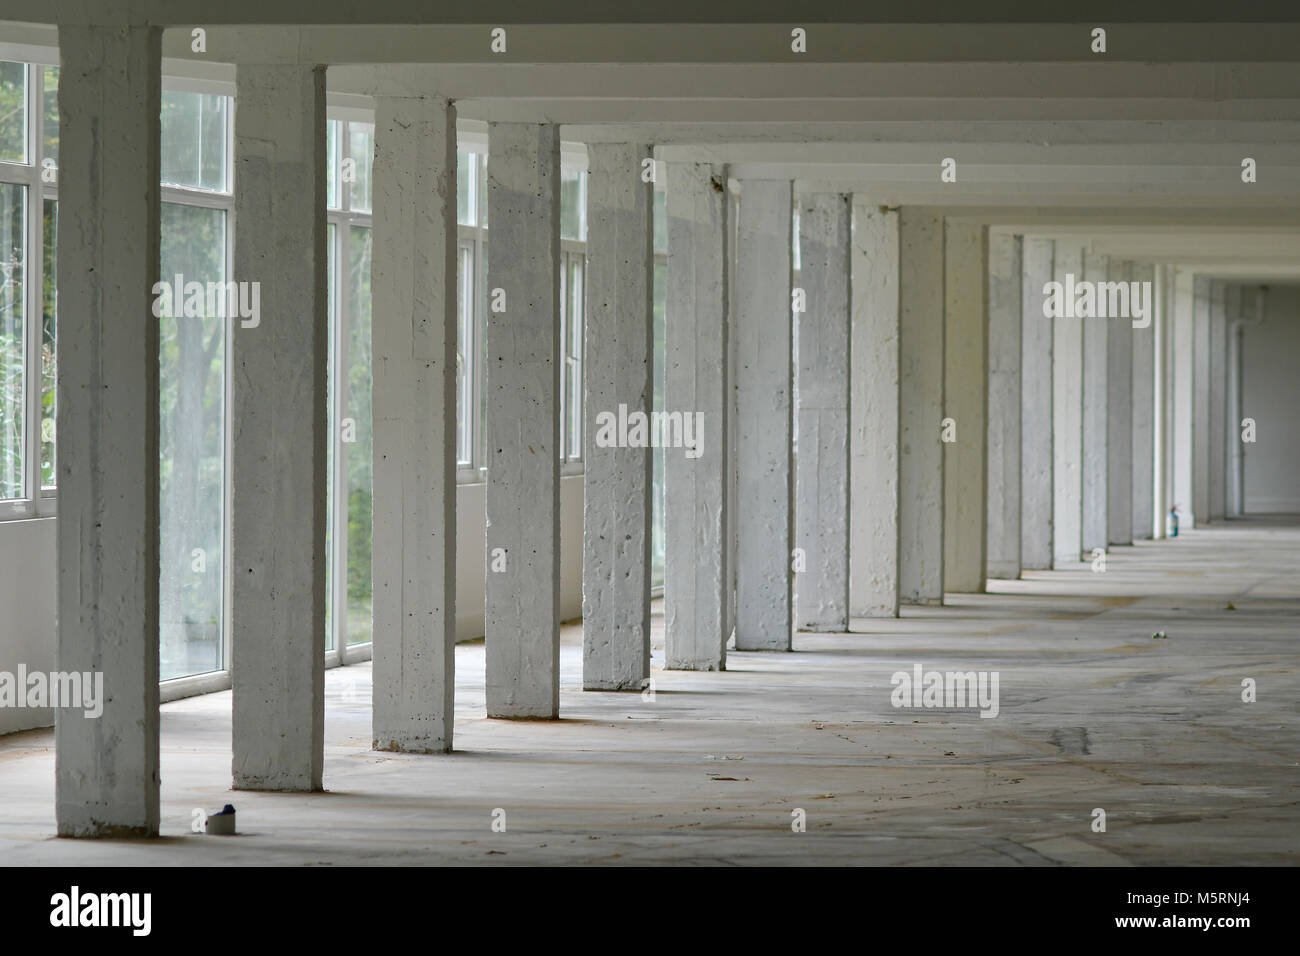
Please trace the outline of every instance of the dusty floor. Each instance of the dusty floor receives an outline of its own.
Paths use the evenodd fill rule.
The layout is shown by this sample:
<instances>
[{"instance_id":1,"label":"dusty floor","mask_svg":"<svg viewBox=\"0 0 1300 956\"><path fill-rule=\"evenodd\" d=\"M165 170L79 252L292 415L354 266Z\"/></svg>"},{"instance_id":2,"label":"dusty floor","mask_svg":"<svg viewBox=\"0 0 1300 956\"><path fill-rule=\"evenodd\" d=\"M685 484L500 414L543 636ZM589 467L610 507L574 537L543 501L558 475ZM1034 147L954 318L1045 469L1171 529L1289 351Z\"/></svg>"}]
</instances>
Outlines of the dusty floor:
<instances>
[{"instance_id":1,"label":"dusty floor","mask_svg":"<svg viewBox=\"0 0 1300 956\"><path fill-rule=\"evenodd\" d=\"M482 642L457 647L457 753L441 756L381 754L369 750L370 665L356 665L327 672L326 794L303 795L230 792L230 692L169 703L162 708L162 840L73 841L54 839L52 730L0 737L0 864L248 864L603 863L750 864L1296 864L1300 842L1300 525L1255 519L1186 533L1175 540L1114 549L1106 571L1039 572L985 595L951 595L945 608L907 609L900 620L856 620L854 634L798 634L795 654L730 653L727 673L662 672L662 616L656 616L654 695L581 692L581 629L567 626L563 636L560 722L508 722L484 719ZM918 663L926 670L999 672L1000 714L983 720L975 710L893 708L890 677ZM191 809L236 804L241 836L224 838L191 834ZM1258 701L1242 702L1242 679L1256 680ZM1092 832L1094 807L1106 810L1106 833ZM806 812L806 832L792 831L792 810ZM492 832L493 811L505 811L506 832Z\"/></svg>"}]
</instances>

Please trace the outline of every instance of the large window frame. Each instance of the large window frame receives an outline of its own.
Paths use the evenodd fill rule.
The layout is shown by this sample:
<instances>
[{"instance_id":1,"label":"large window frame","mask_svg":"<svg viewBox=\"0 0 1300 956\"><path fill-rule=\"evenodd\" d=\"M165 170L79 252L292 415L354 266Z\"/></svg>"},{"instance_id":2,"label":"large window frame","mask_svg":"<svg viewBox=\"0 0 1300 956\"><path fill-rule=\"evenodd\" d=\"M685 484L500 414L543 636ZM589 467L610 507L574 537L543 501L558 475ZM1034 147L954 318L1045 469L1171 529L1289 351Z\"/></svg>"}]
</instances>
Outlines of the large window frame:
<instances>
[{"instance_id":1,"label":"large window frame","mask_svg":"<svg viewBox=\"0 0 1300 956\"><path fill-rule=\"evenodd\" d=\"M348 450L343 425L351 404L349 373L351 366L350 342L358 312L351 285L351 244L353 230L367 229L373 241L373 195L370 211L352 209L352 188L356 179L336 174L351 160L355 169L363 158L352 156L350 127L352 123L374 126L373 111L347 106L327 106L327 123L337 123L333 155L327 158L335 174L338 206L330 206L327 198L327 222L333 226L333 242L329 252L333 274L332 350L330 355L331 455L329 486L333 491L328 502L332 532L330 539L331 561L329 629L326 636L325 667L333 667L369 660L373 654L373 640L348 644L349 490L348 456L356 452Z\"/></svg>"},{"instance_id":2,"label":"large window frame","mask_svg":"<svg viewBox=\"0 0 1300 956\"><path fill-rule=\"evenodd\" d=\"M41 487L42 352L45 203L58 203L57 166L53 182L43 182L45 97L45 71L57 67L57 55L51 50L45 58L18 60L24 67L25 162L0 162L0 182L23 189L24 224L23 328L22 497L0 500L0 521L54 517L58 509L57 485ZM373 213L351 209L351 182L337 175L352 146L346 123L374 124L374 110L330 97L326 121L337 124L330 164L336 172L337 205L327 204L326 216L335 236L329 252L334 271L331 366L331 520L334 530L348 528L347 454L341 424L348 413L349 345L356 308L350 278L349 248L352 229L373 229ZM487 136L472 125L458 135L458 150L473 157L467 168L473 223L457 225L457 257L466 257L464 314L458 317L467 333L460 345L465 369L465 439L457 438L457 482L480 483L487 477L481 425L485 396L483 349L485 319L488 307ZM573 329L575 318L585 326L585 302L572 302L573 275L580 276L585 300L585 208L579 208L580 238L562 238L559 280L563 290L559 379L562 423L561 474L582 475L581 421L574 432L568 421L572 392L581 401L585 329ZM236 222L235 85L232 80L163 75L162 90L225 97L225 180L223 190L160 183L160 202L220 211L224 217L223 262L226 279L233 279ZM221 612L217 669L160 680L163 700L229 688L231 663L230 614L232 601L230 540L231 486L231 367L227 360L222 377ZM334 667L371 658L373 643L347 644L347 533L332 534L331 622L324 665ZM586 207L586 152L580 144L564 143L562 149L562 174L581 173L580 207ZM226 322L223 354L230 356L234 325Z\"/></svg>"},{"instance_id":3,"label":"large window frame","mask_svg":"<svg viewBox=\"0 0 1300 956\"><path fill-rule=\"evenodd\" d=\"M0 500L0 521L49 517L57 514L57 488L42 488L40 461L41 431L41 351L43 310L44 242L43 227L45 201L57 201L57 183L42 182L44 152L43 131L45 70L57 66L57 62L9 61L22 63L24 70L24 102L26 114L24 137L25 163L0 162L0 184L16 185L23 189L24 224L23 325L22 496Z\"/></svg>"}]
</instances>

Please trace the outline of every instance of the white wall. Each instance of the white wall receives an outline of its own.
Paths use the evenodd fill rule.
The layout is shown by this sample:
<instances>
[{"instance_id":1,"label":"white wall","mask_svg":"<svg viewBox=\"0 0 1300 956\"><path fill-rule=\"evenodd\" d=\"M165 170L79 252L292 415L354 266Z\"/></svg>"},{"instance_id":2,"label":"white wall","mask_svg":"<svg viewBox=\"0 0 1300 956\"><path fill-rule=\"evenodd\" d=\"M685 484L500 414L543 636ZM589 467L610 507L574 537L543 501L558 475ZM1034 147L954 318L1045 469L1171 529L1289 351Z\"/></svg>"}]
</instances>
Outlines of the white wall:
<instances>
[{"instance_id":1,"label":"white wall","mask_svg":"<svg viewBox=\"0 0 1300 956\"><path fill-rule=\"evenodd\" d=\"M55 578L56 518L37 519L0 522L0 670L15 674L19 664L25 664L29 672L48 672L55 669L56 646L55 629L56 582ZM47 708L37 709L2 707L0 711L0 734L53 725L53 711Z\"/></svg>"},{"instance_id":2,"label":"white wall","mask_svg":"<svg viewBox=\"0 0 1300 956\"><path fill-rule=\"evenodd\" d=\"M1243 304L1246 317L1243 339L1243 416L1254 418L1257 426L1257 442L1244 445L1244 508L1247 513L1285 512L1300 513L1300 376L1296 367L1300 357L1300 287L1270 285L1265 297L1264 322L1254 325L1253 287L1247 286ZM1240 422L1230 431L1230 440L1240 441Z\"/></svg>"},{"instance_id":3,"label":"white wall","mask_svg":"<svg viewBox=\"0 0 1300 956\"><path fill-rule=\"evenodd\" d=\"M55 536L56 518L0 522L0 670L15 673L20 662L31 672L56 670L55 601ZM484 484L459 485L457 501L457 640L471 640L483 636L485 556ZM561 478L561 619L580 618L582 598L583 475ZM53 713L50 709L0 708L0 734L53 725Z\"/></svg>"}]
</instances>

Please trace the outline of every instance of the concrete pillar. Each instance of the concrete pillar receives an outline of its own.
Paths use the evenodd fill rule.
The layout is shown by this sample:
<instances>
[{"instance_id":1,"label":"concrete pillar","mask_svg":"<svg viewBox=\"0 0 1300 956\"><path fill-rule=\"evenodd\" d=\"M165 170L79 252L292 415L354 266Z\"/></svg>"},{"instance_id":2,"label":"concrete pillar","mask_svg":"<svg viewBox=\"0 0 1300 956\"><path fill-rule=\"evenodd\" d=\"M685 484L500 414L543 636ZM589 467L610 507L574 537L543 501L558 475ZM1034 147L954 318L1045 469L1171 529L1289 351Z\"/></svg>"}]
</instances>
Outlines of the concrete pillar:
<instances>
[{"instance_id":1,"label":"concrete pillar","mask_svg":"<svg viewBox=\"0 0 1300 956\"><path fill-rule=\"evenodd\" d=\"M1053 319L1044 314L1045 286L1053 280L1054 243L1051 239L1025 238L1022 247L1022 304L1020 410L1021 458L1021 569L1046 570L1052 567L1053 546Z\"/></svg>"},{"instance_id":2,"label":"concrete pillar","mask_svg":"<svg viewBox=\"0 0 1300 956\"><path fill-rule=\"evenodd\" d=\"M954 422L955 440L943 442L944 526L944 590L976 594L984 591L987 544L987 488L988 328L987 324L988 232L984 225L949 221L945 228L945 416Z\"/></svg>"},{"instance_id":3,"label":"concrete pillar","mask_svg":"<svg viewBox=\"0 0 1300 956\"><path fill-rule=\"evenodd\" d=\"M1153 516L1152 537L1157 540L1165 538L1166 516L1172 501L1172 330L1174 315L1174 268L1166 265L1157 265L1154 269L1154 288L1156 295L1156 305L1153 323L1155 333L1153 345L1155 369L1153 379L1154 405L1153 434Z\"/></svg>"},{"instance_id":4,"label":"concrete pillar","mask_svg":"<svg viewBox=\"0 0 1300 956\"><path fill-rule=\"evenodd\" d=\"M1132 545L1133 505L1133 485L1132 434L1134 415L1132 386L1133 366L1133 303L1130 299L1128 314L1108 319L1107 340L1108 349L1107 360L1107 508L1108 544ZM1132 278L1132 263L1111 260L1108 279L1114 283L1123 283L1126 289ZM1144 297L1142 301L1149 310L1150 301Z\"/></svg>"},{"instance_id":5,"label":"concrete pillar","mask_svg":"<svg viewBox=\"0 0 1300 956\"><path fill-rule=\"evenodd\" d=\"M1002 232L989 235L988 335L988 456L987 577L1016 579L1020 576L1021 532L1021 375L1023 308L1022 237Z\"/></svg>"},{"instance_id":6,"label":"concrete pillar","mask_svg":"<svg viewBox=\"0 0 1300 956\"><path fill-rule=\"evenodd\" d=\"M899 473L900 330L899 291L900 265L899 212L867 197L855 195L853 202L852 251L851 409L850 578L850 614L862 617L895 617L899 614L900 510Z\"/></svg>"},{"instance_id":7,"label":"concrete pillar","mask_svg":"<svg viewBox=\"0 0 1300 956\"><path fill-rule=\"evenodd\" d=\"M57 833L64 837L157 835L159 828L159 334L151 290L159 278L161 31L155 27L85 27L64 25L60 29L60 219L57 265L60 317L57 405L59 516L57 524L58 668L102 679L103 714L90 719L80 707L56 712L55 751Z\"/></svg>"},{"instance_id":8,"label":"concrete pillar","mask_svg":"<svg viewBox=\"0 0 1300 956\"><path fill-rule=\"evenodd\" d=\"M1173 281L1173 319L1171 331L1170 417L1171 421L1171 498L1169 506L1178 509L1181 529L1185 530L1194 526L1193 479L1194 348L1194 286L1192 272L1176 269Z\"/></svg>"},{"instance_id":9,"label":"concrete pillar","mask_svg":"<svg viewBox=\"0 0 1300 956\"><path fill-rule=\"evenodd\" d=\"M1210 522L1211 435L1210 431L1211 381L1211 336L1210 332L1211 282L1208 276L1197 275L1193 285L1193 358L1192 385L1193 393L1192 442L1193 459L1192 470L1192 496L1194 520L1202 525Z\"/></svg>"},{"instance_id":10,"label":"concrete pillar","mask_svg":"<svg viewBox=\"0 0 1300 956\"><path fill-rule=\"evenodd\" d=\"M1211 521L1223 520L1227 512L1227 363L1227 327L1225 307L1225 282L1213 282L1211 286L1209 324L1209 377L1208 388L1209 410L1208 424L1209 464L1209 517Z\"/></svg>"},{"instance_id":11,"label":"concrete pillar","mask_svg":"<svg viewBox=\"0 0 1300 956\"><path fill-rule=\"evenodd\" d=\"M649 414L653 397L653 184L642 181L642 162L652 158L651 147L641 144L592 144L588 146L587 216L588 236L584 385L583 689L591 690L638 690L650 676L650 588L652 452L649 447L611 447L597 439L602 421L619 420L621 410Z\"/></svg>"},{"instance_id":12,"label":"concrete pillar","mask_svg":"<svg viewBox=\"0 0 1300 956\"><path fill-rule=\"evenodd\" d=\"M1055 317L1053 324L1053 568L1072 567L1080 561L1082 546L1083 368L1084 321L1074 317ZM1072 277L1076 282L1084 276L1083 244L1073 241L1057 240L1054 249L1054 281L1064 284Z\"/></svg>"},{"instance_id":13,"label":"concrete pillar","mask_svg":"<svg viewBox=\"0 0 1300 956\"><path fill-rule=\"evenodd\" d=\"M798 324L797 425L800 453L797 459L795 546L805 552L806 570L796 577L796 624L803 629L826 631L847 631L850 609L850 540L852 517L850 495L850 305L851 204L847 194L819 193L800 197L800 284L806 298L805 311L794 316Z\"/></svg>"},{"instance_id":14,"label":"concrete pillar","mask_svg":"<svg viewBox=\"0 0 1300 956\"><path fill-rule=\"evenodd\" d=\"M1227 287L1225 298L1227 354L1226 367L1226 459L1226 515L1239 517L1243 512L1243 457L1244 447L1241 441L1242 395L1243 329L1242 324L1244 287L1234 282Z\"/></svg>"},{"instance_id":15,"label":"concrete pillar","mask_svg":"<svg viewBox=\"0 0 1300 956\"><path fill-rule=\"evenodd\" d=\"M1108 543L1108 344L1110 325L1115 321L1101 314L1101 303L1097 300L1094 315L1083 319L1083 369L1082 527L1081 536L1082 551L1089 556L1097 548L1104 550ZM1101 284L1108 281L1109 269L1108 258L1088 250L1084 258L1084 279L1100 292Z\"/></svg>"},{"instance_id":16,"label":"concrete pillar","mask_svg":"<svg viewBox=\"0 0 1300 956\"><path fill-rule=\"evenodd\" d=\"M909 604L942 604L944 585L944 445L940 437L944 412L945 367L944 216L924 207L903 207L899 214L899 309L900 313L899 458L899 602Z\"/></svg>"},{"instance_id":17,"label":"concrete pillar","mask_svg":"<svg viewBox=\"0 0 1300 956\"><path fill-rule=\"evenodd\" d=\"M373 175L372 345L373 485L373 745L375 749L428 753L453 749L455 612L457 276L456 144L454 107L445 99L379 97L376 101L375 148Z\"/></svg>"},{"instance_id":18,"label":"concrete pillar","mask_svg":"<svg viewBox=\"0 0 1300 956\"><path fill-rule=\"evenodd\" d=\"M731 595L727 556L729 529L726 519L731 478L728 451L730 391L728 376L728 282L729 232L726 168L707 164L669 164L666 203L668 230L665 396L670 409L703 415L698 457L688 458L685 449L665 449L665 616L666 666L671 669L725 670L727 604Z\"/></svg>"},{"instance_id":19,"label":"concrete pillar","mask_svg":"<svg viewBox=\"0 0 1300 956\"><path fill-rule=\"evenodd\" d=\"M560 535L559 516L560 150L559 127L553 124L493 123L489 125L488 197L491 234L488 261L489 310L486 317L487 397L485 404L484 442L487 452L485 586L486 695L489 718L557 718L559 697Z\"/></svg>"},{"instance_id":20,"label":"concrete pillar","mask_svg":"<svg viewBox=\"0 0 1300 956\"><path fill-rule=\"evenodd\" d=\"M792 183L788 181L748 179L742 181L737 223L737 255L736 312L734 328L736 364L737 495L743 505L737 512L736 615L736 649L790 651L793 622L791 555L793 544L793 383L791 289L792 283Z\"/></svg>"},{"instance_id":21,"label":"concrete pillar","mask_svg":"<svg viewBox=\"0 0 1300 956\"><path fill-rule=\"evenodd\" d=\"M234 279L260 282L261 321L254 327L235 326L232 333L231 510L233 739L235 788L262 790L317 790L322 789L326 588L327 441L327 362L328 332L324 68L240 65L237 71L235 149L237 172Z\"/></svg>"},{"instance_id":22,"label":"concrete pillar","mask_svg":"<svg viewBox=\"0 0 1300 956\"><path fill-rule=\"evenodd\" d=\"M1153 537L1154 491L1155 394L1154 390L1155 348L1158 332L1156 313L1158 304L1154 265L1130 263L1130 280L1141 284L1151 312L1151 324L1144 328L1130 328L1128 334L1131 350L1131 437L1130 442L1132 471L1129 480L1131 499L1131 540L1145 540Z\"/></svg>"}]
</instances>

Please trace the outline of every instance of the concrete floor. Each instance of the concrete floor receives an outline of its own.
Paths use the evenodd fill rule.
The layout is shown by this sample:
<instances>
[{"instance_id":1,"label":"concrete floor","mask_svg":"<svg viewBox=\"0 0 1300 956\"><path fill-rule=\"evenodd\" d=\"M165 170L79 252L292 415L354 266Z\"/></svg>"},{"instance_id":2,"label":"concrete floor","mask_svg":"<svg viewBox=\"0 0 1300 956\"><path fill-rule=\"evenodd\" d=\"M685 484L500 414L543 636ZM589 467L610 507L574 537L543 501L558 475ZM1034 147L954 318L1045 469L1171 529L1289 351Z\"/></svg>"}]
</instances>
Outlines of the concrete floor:
<instances>
[{"instance_id":1,"label":"concrete floor","mask_svg":"<svg viewBox=\"0 0 1300 956\"><path fill-rule=\"evenodd\" d=\"M437 757L371 752L369 664L327 671L326 794L230 792L230 692L169 703L162 708L162 838L151 841L72 841L55 839L52 730L0 737L0 864L539 864L543 863L1092 865L1295 864L1300 843L1300 523L1256 518L1187 533L1174 540L1115 549L1104 575L1089 570L1032 573L987 595L950 595L945 608L907 609L900 620L857 620L854 634L796 635L796 653L729 653L727 673L663 672L662 616L655 617L655 697L580 691L581 628L564 628L560 722L510 722L485 719L483 643L458 646L456 753ZM927 669L999 671L1001 715L982 720L975 711L893 709L890 676L916 663ZM190 834L191 810L235 803L242 835L230 838ZM1257 680L1258 702L1240 701L1244 677ZM1106 809L1107 833L1091 832L1092 810ZM806 810L807 832L791 832L792 809ZM493 809L505 810L507 832L492 832Z\"/></svg>"}]
</instances>

